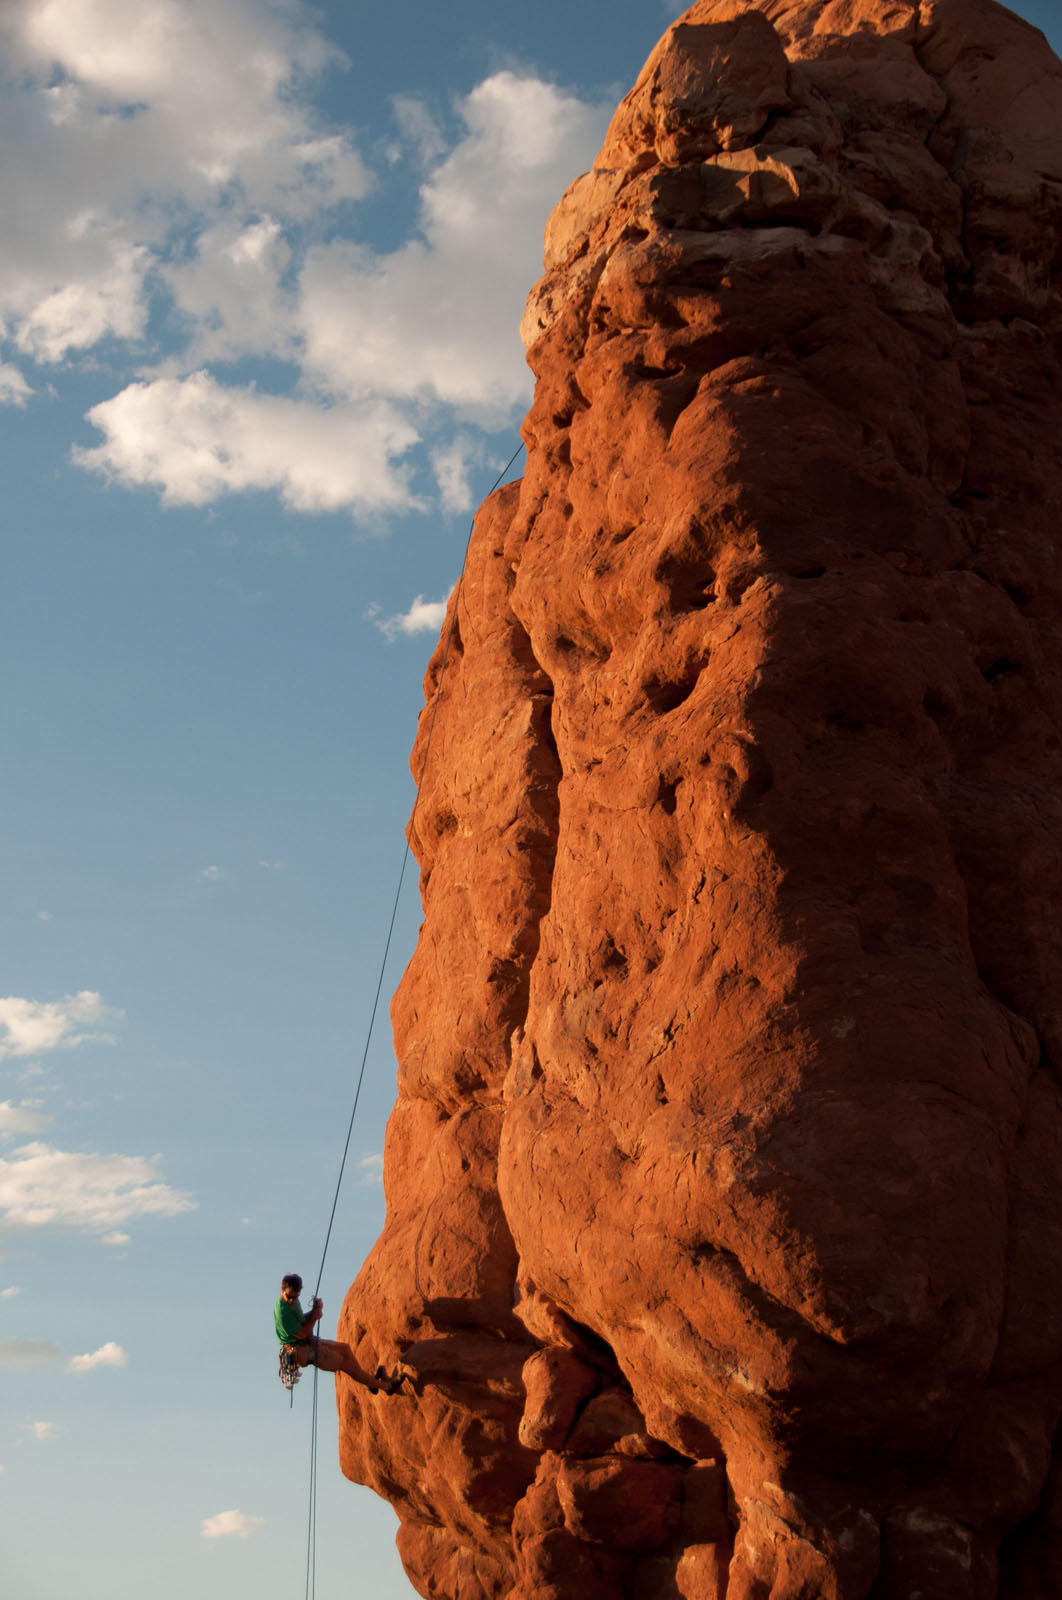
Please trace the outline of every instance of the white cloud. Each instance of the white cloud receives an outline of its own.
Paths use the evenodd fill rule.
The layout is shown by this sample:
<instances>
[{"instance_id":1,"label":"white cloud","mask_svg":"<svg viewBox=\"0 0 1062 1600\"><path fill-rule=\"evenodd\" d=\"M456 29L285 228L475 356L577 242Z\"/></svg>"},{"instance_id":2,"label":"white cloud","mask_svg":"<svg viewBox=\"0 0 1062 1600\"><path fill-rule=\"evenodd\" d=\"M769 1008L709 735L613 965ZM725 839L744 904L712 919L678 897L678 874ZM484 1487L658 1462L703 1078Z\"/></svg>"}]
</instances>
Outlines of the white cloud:
<instances>
[{"instance_id":1,"label":"white cloud","mask_svg":"<svg viewBox=\"0 0 1062 1600\"><path fill-rule=\"evenodd\" d=\"M51 362L104 336L137 337L145 321L151 267L162 262L182 230L199 231L224 213L302 218L367 192L369 176L347 137L323 132L307 104L306 85L337 52L331 51L305 8L247 0L8 0L0 13L0 49L7 58L8 89L0 115L0 136L22 152L3 188L7 246L0 270L0 315L11 322L20 348Z\"/></svg>"},{"instance_id":2,"label":"white cloud","mask_svg":"<svg viewBox=\"0 0 1062 1600\"><path fill-rule=\"evenodd\" d=\"M50 922L53 918L53 914L49 911L45 910L41 910L36 913L37 920L43 922Z\"/></svg>"},{"instance_id":3,"label":"white cloud","mask_svg":"<svg viewBox=\"0 0 1062 1600\"><path fill-rule=\"evenodd\" d=\"M141 292L149 264L148 251L137 245L116 250L107 267L93 278L67 284L41 297L23 316L16 336L17 349L41 362L60 362L70 351L88 349L110 334L132 341L143 332L148 310Z\"/></svg>"},{"instance_id":4,"label":"white cloud","mask_svg":"<svg viewBox=\"0 0 1062 1600\"><path fill-rule=\"evenodd\" d=\"M281 871L285 869L285 864L283 860L261 858L258 862L258 866L264 870L273 871Z\"/></svg>"},{"instance_id":5,"label":"white cloud","mask_svg":"<svg viewBox=\"0 0 1062 1600\"><path fill-rule=\"evenodd\" d=\"M0 334L23 360L51 366L105 350L108 368L127 363L113 393L87 412L100 442L71 452L74 462L121 485L156 490L167 504L205 506L228 494L271 493L293 512L371 515L427 508L412 486L411 450L427 436L438 495L448 512L470 507L471 444L453 439L455 426L504 427L530 390L517 329L525 294L538 275L544 220L568 182L591 163L609 112L528 74L498 71L458 102L456 144L421 100L400 94L393 103L401 144L414 150L425 172L417 216L404 244L389 253L374 252L355 236L351 206L374 186L348 131L325 126L309 99L314 77L342 56L328 45L313 11L292 0L7 0L0 10L0 149L20 151L19 161L0 165L6 248L0 264ZM236 383L219 367L249 357L285 363L274 394ZM18 367L0 361L0 404L22 404L33 389Z\"/></svg>"},{"instance_id":6,"label":"white cloud","mask_svg":"<svg viewBox=\"0 0 1062 1600\"><path fill-rule=\"evenodd\" d=\"M75 1228L90 1232L104 1232L132 1219L145 1216L173 1216L195 1207L189 1196L158 1181L154 1161L138 1157L63 1152L37 1141L15 1149L9 1158L0 1159L0 1222L27 1227L50 1225Z\"/></svg>"},{"instance_id":7,"label":"white cloud","mask_svg":"<svg viewBox=\"0 0 1062 1600\"><path fill-rule=\"evenodd\" d=\"M210 865L201 870L199 875L201 879L210 882L219 882L223 875L222 870L216 865Z\"/></svg>"},{"instance_id":8,"label":"white cloud","mask_svg":"<svg viewBox=\"0 0 1062 1600\"><path fill-rule=\"evenodd\" d=\"M82 1373L102 1367L120 1368L126 1366L128 1361L127 1352L114 1341L108 1341L92 1353L75 1356L69 1362L66 1369L68 1373Z\"/></svg>"},{"instance_id":9,"label":"white cloud","mask_svg":"<svg viewBox=\"0 0 1062 1600\"><path fill-rule=\"evenodd\" d=\"M359 1187L374 1187L382 1182L384 1161L383 1154L378 1152L369 1155L361 1159L357 1164L361 1176L358 1182Z\"/></svg>"},{"instance_id":10,"label":"white cloud","mask_svg":"<svg viewBox=\"0 0 1062 1600\"><path fill-rule=\"evenodd\" d=\"M422 99L412 94L400 93L392 97L392 108L404 142L412 148L419 161L426 166L441 159L446 153L446 139L438 122ZM400 156L401 150L396 148L393 153L396 159Z\"/></svg>"},{"instance_id":11,"label":"white cloud","mask_svg":"<svg viewBox=\"0 0 1062 1600\"><path fill-rule=\"evenodd\" d=\"M5 1288L0 1292L0 1299L7 1299L16 1297L21 1293L21 1289L17 1286L12 1285Z\"/></svg>"},{"instance_id":12,"label":"white cloud","mask_svg":"<svg viewBox=\"0 0 1062 1600\"><path fill-rule=\"evenodd\" d=\"M104 1004L98 992L84 990L55 1002L42 1002L11 996L0 998L0 1057L29 1055L57 1048L71 1048L86 1042L114 1043L114 1036L110 1030L125 1016L122 1010Z\"/></svg>"},{"instance_id":13,"label":"white cloud","mask_svg":"<svg viewBox=\"0 0 1062 1600\"><path fill-rule=\"evenodd\" d=\"M307 370L324 388L338 394L431 399L497 425L529 394L530 382L517 329L525 296L541 269L542 235L546 218L569 181L588 166L608 122L604 107L591 106L536 78L503 71L480 83L458 107L467 131L459 144L435 169L421 190L421 234L390 255L376 256L348 241L330 242L311 252L301 276L301 321L305 339Z\"/></svg>"},{"instance_id":14,"label":"white cloud","mask_svg":"<svg viewBox=\"0 0 1062 1600\"><path fill-rule=\"evenodd\" d=\"M469 478L470 467L481 458L481 454L465 436L459 436L447 445L435 449L431 454L432 466L444 511L452 513L470 511L474 504Z\"/></svg>"},{"instance_id":15,"label":"white cloud","mask_svg":"<svg viewBox=\"0 0 1062 1600\"><path fill-rule=\"evenodd\" d=\"M422 595L417 595L407 612L382 619L375 619L375 625L391 642L400 635L411 635L423 632L439 632L444 620L449 596L437 601L429 601Z\"/></svg>"},{"instance_id":16,"label":"white cloud","mask_svg":"<svg viewBox=\"0 0 1062 1600\"><path fill-rule=\"evenodd\" d=\"M106 1245L114 1247L120 1247L130 1243L130 1234L115 1230L106 1233L102 1235L99 1242Z\"/></svg>"},{"instance_id":17,"label":"white cloud","mask_svg":"<svg viewBox=\"0 0 1062 1600\"><path fill-rule=\"evenodd\" d=\"M392 463L418 440L417 430L387 404L352 403L326 407L242 388L223 387L204 371L182 379L157 379L133 384L88 412L88 419L106 436L103 445L74 451L74 460L126 485L158 487L165 503L204 505L227 493L255 490L276 490L287 507L304 512L328 512L348 508L369 511L405 509L415 503L402 472Z\"/></svg>"},{"instance_id":18,"label":"white cloud","mask_svg":"<svg viewBox=\"0 0 1062 1600\"><path fill-rule=\"evenodd\" d=\"M183 360L190 364L233 359L247 353L270 354L291 358L296 354L291 296L281 282L292 256L292 248L284 235L282 221L267 215L253 219L226 219L199 234L192 259L162 270L180 312L188 319L193 335Z\"/></svg>"},{"instance_id":19,"label":"white cloud","mask_svg":"<svg viewBox=\"0 0 1062 1600\"><path fill-rule=\"evenodd\" d=\"M0 404L12 404L18 406L23 406L27 397L32 393L32 389L18 369L10 364L0 362Z\"/></svg>"},{"instance_id":20,"label":"white cloud","mask_svg":"<svg viewBox=\"0 0 1062 1600\"><path fill-rule=\"evenodd\" d=\"M26 1101L17 1106L11 1101L0 1101L0 1138L41 1131L49 1125L52 1119L27 1106Z\"/></svg>"},{"instance_id":21,"label":"white cloud","mask_svg":"<svg viewBox=\"0 0 1062 1600\"><path fill-rule=\"evenodd\" d=\"M58 1428L54 1422L48 1421L35 1421L24 1425L25 1429L40 1441L48 1441L53 1439L57 1436Z\"/></svg>"},{"instance_id":22,"label":"white cloud","mask_svg":"<svg viewBox=\"0 0 1062 1600\"><path fill-rule=\"evenodd\" d=\"M251 1516L237 1510L228 1510L203 1519L201 1526L202 1537L212 1539L233 1536L246 1538L253 1532L264 1525L264 1517Z\"/></svg>"},{"instance_id":23,"label":"white cloud","mask_svg":"<svg viewBox=\"0 0 1062 1600\"><path fill-rule=\"evenodd\" d=\"M62 1356L61 1347L49 1341L33 1340L6 1339L0 1341L0 1365L22 1365L59 1360Z\"/></svg>"}]
</instances>

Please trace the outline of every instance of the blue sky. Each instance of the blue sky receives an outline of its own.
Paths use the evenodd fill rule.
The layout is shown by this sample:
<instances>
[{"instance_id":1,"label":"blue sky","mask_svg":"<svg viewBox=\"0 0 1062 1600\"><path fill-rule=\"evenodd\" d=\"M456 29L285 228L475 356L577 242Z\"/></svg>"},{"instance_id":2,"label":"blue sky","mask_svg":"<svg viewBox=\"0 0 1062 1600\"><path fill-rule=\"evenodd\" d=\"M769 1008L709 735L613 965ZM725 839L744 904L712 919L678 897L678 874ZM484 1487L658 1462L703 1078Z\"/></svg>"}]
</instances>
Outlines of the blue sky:
<instances>
[{"instance_id":1,"label":"blue sky","mask_svg":"<svg viewBox=\"0 0 1062 1600\"><path fill-rule=\"evenodd\" d=\"M550 205L593 157L611 109L677 7L658 1L502 8L484 3L299 6L262 0L8 0L0 20L0 179L6 228L0 272L0 456L5 568L0 603L5 768L0 1046L0 1471L6 1590L14 1600L112 1600L289 1596L302 1585L310 1385L291 1414L276 1379L270 1308L283 1270L315 1275L412 801L407 759L441 602L458 573L470 512L512 450L530 390L516 331ZM338 1478L327 1395L320 1488L318 1593L407 1597L387 1506ZM386 1019L377 1034L325 1279L326 1328L383 1220L378 1161L395 1069ZM392 992L416 934L415 871L408 876L385 993ZM1062 41L1053 3L1018 8Z\"/></svg>"}]
</instances>

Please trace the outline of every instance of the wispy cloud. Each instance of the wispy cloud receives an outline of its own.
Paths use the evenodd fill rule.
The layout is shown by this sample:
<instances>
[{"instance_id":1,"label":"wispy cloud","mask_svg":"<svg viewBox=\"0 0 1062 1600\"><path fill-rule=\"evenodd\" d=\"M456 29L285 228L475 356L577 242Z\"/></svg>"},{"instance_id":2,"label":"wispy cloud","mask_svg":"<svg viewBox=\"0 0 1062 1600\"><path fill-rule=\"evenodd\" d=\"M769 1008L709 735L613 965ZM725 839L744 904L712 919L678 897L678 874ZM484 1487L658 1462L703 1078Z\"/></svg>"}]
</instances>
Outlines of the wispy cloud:
<instances>
[{"instance_id":1,"label":"wispy cloud","mask_svg":"<svg viewBox=\"0 0 1062 1600\"><path fill-rule=\"evenodd\" d=\"M19 1286L11 1285L0 1291L0 1299L8 1299L16 1297L22 1292Z\"/></svg>"},{"instance_id":2,"label":"wispy cloud","mask_svg":"<svg viewBox=\"0 0 1062 1600\"><path fill-rule=\"evenodd\" d=\"M115 1043L113 1029L125 1015L121 1009L104 1004L98 991L83 990L57 1001L38 1001L14 996L0 997L0 1059L11 1056L26 1056L61 1048L71 1048L87 1042Z\"/></svg>"},{"instance_id":3,"label":"wispy cloud","mask_svg":"<svg viewBox=\"0 0 1062 1600\"><path fill-rule=\"evenodd\" d=\"M49 1126L52 1119L23 1102L16 1106L12 1101L0 1101L0 1137L40 1132Z\"/></svg>"},{"instance_id":4,"label":"wispy cloud","mask_svg":"<svg viewBox=\"0 0 1062 1600\"><path fill-rule=\"evenodd\" d=\"M375 626L392 642L401 635L407 636L425 632L438 633L445 618L449 595L437 601L428 601L424 595L418 594L407 611L382 619L374 618Z\"/></svg>"},{"instance_id":5,"label":"wispy cloud","mask_svg":"<svg viewBox=\"0 0 1062 1600\"><path fill-rule=\"evenodd\" d=\"M27 398L32 392L31 388L17 368L7 363L0 363L0 404L23 406Z\"/></svg>"},{"instance_id":6,"label":"wispy cloud","mask_svg":"<svg viewBox=\"0 0 1062 1600\"><path fill-rule=\"evenodd\" d=\"M209 882L218 882L223 876L222 869L216 865L209 865L201 870L199 875L202 880Z\"/></svg>"},{"instance_id":7,"label":"wispy cloud","mask_svg":"<svg viewBox=\"0 0 1062 1600\"><path fill-rule=\"evenodd\" d=\"M43 1442L53 1440L57 1435L59 1430L57 1424L51 1421L38 1420L24 1425L25 1430L29 1432L37 1439Z\"/></svg>"},{"instance_id":8,"label":"wispy cloud","mask_svg":"<svg viewBox=\"0 0 1062 1600\"><path fill-rule=\"evenodd\" d=\"M248 1515L238 1510L227 1510L206 1518L201 1522L201 1536L207 1539L213 1539L236 1536L244 1539L264 1525L265 1519L259 1516Z\"/></svg>"},{"instance_id":9,"label":"wispy cloud","mask_svg":"<svg viewBox=\"0 0 1062 1600\"><path fill-rule=\"evenodd\" d=\"M83 1373L102 1367L122 1368L126 1366L128 1361L127 1352L114 1341L108 1341L93 1352L76 1356L69 1361L66 1369L68 1373Z\"/></svg>"},{"instance_id":10,"label":"wispy cloud","mask_svg":"<svg viewBox=\"0 0 1062 1600\"><path fill-rule=\"evenodd\" d=\"M116 1247L124 1246L130 1242L130 1234L115 1230L102 1235L99 1242L105 1245Z\"/></svg>"},{"instance_id":11,"label":"wispy cloud","mask_svg":"<svg viewBox=\"0 0 1062 1600\"><path fill-rule=\"evenodd\" d=\"M50 1225L104 1233L132 1219L150 1216L172 1217L195 1207L190 1196L159 1181L154 1158L64 1152L37 1141L15 1149L7 1159L0 1159L0 1221L29 1228Z\"/></svg>"},{"instance_id":12,"label":"wispy cloud","mask_svg":"<svg viewBox=\"0 0 1062 1600\"><path fill-rule=\"evenodd\" d=\"M358 1187L375 1187L382 1182L384 1160L382 1152L378 1152L367 1155L356 1164L361 1175L358 1181Z\"/></svg>"},{"instance_id":13,"label":"wispy cloud","mask_svg":"<svg viewBox=\"0 0 1062 1600\"><path fill-rule=\"evenodd\" d=\"M49 1341L33 1340L5 1339L0 1341L0 1365L23 1365L55 1361L62 1358L63 1352L60 1346Z\"/></svg>"},{"instance_id":14,"label":"wispy cloud","mask_svg":"<svg viewBox=\"0 0 1062 1600\"><path fill-rule=\"evenodd\" d=\"M460 436L446 445L435 449L430 456L443 510L454 514L471 510L474 504L470 480L471 466L482 458L482 454L466 436Z\"/></svg>"}]
</instances>

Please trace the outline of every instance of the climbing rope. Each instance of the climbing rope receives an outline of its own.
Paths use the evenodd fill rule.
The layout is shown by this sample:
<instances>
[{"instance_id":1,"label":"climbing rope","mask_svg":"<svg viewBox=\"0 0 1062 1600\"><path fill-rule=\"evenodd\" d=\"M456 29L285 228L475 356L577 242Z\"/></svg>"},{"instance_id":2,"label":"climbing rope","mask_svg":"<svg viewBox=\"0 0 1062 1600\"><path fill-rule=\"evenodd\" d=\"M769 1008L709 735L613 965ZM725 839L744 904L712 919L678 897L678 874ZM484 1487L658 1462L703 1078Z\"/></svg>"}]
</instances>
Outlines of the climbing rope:
<instances>
[{"instance_id":1,"label":"climbing rope","mask_svg":"<svg viewBox=\"0 0 1062 1600\"><path fill-rule=\"evenodd\" d=\"M317 1335L314 1336L315 1354L313 1366L313 1390L311 1424L311 1442L307 1531L307 1547L305 1592L306 1600L313 1600L315 1593L316 1565L316 1512L318 1396Z\"/></svg>"},{"instance_id":2,"label":"climbing rope","mask_svg":"<svg viewBox=\"0 0 1062 1600\"><path fill-rule=\"evenodd\" d=\"M446 635L439 675L434 694L426 744L409 824L406 833L401 863L381 960L334 1194L313 1299L318 1298L349 1152L354 1125L362 1088L407 867L411 852L410 845L433 740L474 526L474 516L470 523ZM315 1600L318 1366L314 1360L309 1499L307 1526L306 1600ZM487 499L502 483L524 447L522 440L487 492Z\"/></svg>"}]
</instances>

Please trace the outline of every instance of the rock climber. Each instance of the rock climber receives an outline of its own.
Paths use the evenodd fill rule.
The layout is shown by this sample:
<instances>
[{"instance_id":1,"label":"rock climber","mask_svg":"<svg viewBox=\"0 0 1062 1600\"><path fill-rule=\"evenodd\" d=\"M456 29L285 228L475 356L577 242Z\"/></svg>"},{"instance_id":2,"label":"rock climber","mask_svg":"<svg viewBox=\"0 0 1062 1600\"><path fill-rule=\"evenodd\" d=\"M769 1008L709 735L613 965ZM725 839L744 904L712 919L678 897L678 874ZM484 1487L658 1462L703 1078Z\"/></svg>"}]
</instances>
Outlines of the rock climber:
<instances>
[{"instance_id":1,"label":"rock climber","mask_svg":"<svg viewBox=\"0 0 1062 1600\"><path fill-rule=\"evenodd\" d=\"M322 1314L322 1300L315 1299L309 1315L303 1312L299 1299L303 1284L302 1278L296 1273L283 1276L280 1295L275 1304L274 1317L276 1333L282 1348L282 1360L293 1360L297 1368L316 1364L320 1370L344 1372L373 1393L393 1394L403 1381L402 1375L386 1375L380 1367L371 1375L358 1363L350 1346L346 1343L318 1338L314 1330Z\"/></svg>"}]
</instances>

